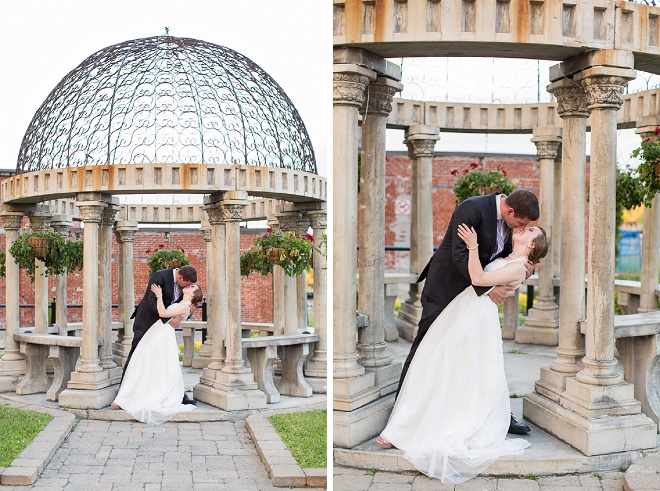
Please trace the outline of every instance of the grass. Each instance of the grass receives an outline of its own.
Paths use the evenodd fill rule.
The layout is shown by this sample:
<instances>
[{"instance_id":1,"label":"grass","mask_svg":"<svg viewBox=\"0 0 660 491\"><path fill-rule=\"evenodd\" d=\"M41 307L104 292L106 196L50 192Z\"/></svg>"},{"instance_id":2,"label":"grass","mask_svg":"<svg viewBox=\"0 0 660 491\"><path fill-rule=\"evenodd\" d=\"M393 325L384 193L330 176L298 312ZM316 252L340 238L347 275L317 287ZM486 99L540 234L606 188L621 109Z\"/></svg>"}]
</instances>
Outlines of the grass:
<instances>
[{"instance_id":1,"label":"grass","mask_svg":"<svg viewBox=\"0 0 660 491\"><path fill-rule=\"evenodd\" d=\"M27 411L14 408L4 405L0 405L0 467L8 467L11 463L27 446L52 419L52 415L40 413L33 411Z\"/></svg>"},{"instance_id":2,"label":"grass","mask_svg":"<svg viewBox=\"0 0 660 491\"><path fill-rule=\"evenodd\" d=\"M326 451L327 443L326 435L327 421L327 410L316 410L304 412L297 412L275 415L268 418L271 423L301 468L327 468L327 455Z\"/></svg>"}]
</instances>

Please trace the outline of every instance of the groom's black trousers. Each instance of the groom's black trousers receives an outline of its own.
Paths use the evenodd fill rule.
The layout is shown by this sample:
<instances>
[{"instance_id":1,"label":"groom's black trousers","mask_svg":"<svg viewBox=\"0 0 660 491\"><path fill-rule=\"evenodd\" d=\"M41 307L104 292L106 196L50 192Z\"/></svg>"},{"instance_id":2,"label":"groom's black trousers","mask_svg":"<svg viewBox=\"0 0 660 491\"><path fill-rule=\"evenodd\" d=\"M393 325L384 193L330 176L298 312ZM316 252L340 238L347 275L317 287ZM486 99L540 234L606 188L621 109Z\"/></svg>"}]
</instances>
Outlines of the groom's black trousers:
<instances>
[{"instance_id":1,"label":"groom's black trousers","mask_svg":"<svg viewBox=\"0 0 660 491\"><path fill-rule=\"evenodd\" d=\"M445 306L442 306L436 303L429 297L422 292L421 303L423 308L421 317L418 326L417 334L413 341L410 351L404 363L396 395L397 397L401 389L410 364L420 343L435 320L444 309Z\"/></svg>"}]
</instances>

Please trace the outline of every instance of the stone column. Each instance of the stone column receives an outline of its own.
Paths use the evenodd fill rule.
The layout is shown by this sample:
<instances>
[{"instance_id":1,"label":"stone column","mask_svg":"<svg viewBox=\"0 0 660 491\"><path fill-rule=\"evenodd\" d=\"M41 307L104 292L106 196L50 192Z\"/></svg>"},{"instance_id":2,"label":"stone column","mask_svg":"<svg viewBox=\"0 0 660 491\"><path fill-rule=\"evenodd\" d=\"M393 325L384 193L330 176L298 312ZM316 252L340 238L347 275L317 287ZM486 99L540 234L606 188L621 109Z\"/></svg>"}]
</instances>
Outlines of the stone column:
<instances>
[{"instance_id":1,"label":"stone column","mask_svg":"<svg viewBox=\"0 0 660 491\"><path fill-rule=\"evenodd\" d=\"M206 245L206 264L207 290L205 295L207 304L207 331L206 338L199 352L193 359L192 364L193 368L205 368L212 362L213 356L213 340L214 334L218 327L216 311L211 312L210 304L215 300L216 295L210 292L217 290L217 286L218 274L224 274L224 268L220 265L216 264L213 253L213 227L201 229ZM205 208L208 217L213 212L207 205ZM224 244L224 229L221 239ZM222 268L222 273L217 270ZM224 223L220 226L224 227Z\"/></svg>"},{"instance_id":2,"label":"stone column","mask_svg":"<svg viewBox=\"0 0 660 491\"><path fill-rule=\"evenodd\" d=\"M282 269L281 281L282 285L283 308L284 324L284 334L297 334L302 326L298 325L298 292L297 279L284 274ZM280 230L284 233L298 233L298 224L301 218L302 214L298 212L284 212L275 214L279 224ZM278 265L273 269L281 269Z\"/></svg>"},{"instance_id":3,"label":"stone column","mask_svg":"<svg viewBox=\"0 0 660 491\"><path fill-rule=\"evenodd\" d=\"M307 312L307 275L306 272L296 277L297 293L297 304L296 308L297 316L297 324L300 330L303 331L307 330L308 319ZM304 214L298 224L297 231L299 235L307 234L310 226L309 220Z\"/></svg>"},{"instance_id":4,"label":"stone column","mask_svg":"<svg viewBox=\"0 0 660 491\"><path fill-rule=\"evenodd\" d=\"M561 226L551 238L561 248L561 280L559 320L559 335L557 357L548 368L541 368L541 376L535 387L536 392L557 402L566 388L566 377L573 377L582 368L581 359L584 355L584 340L580 330L580 323L584 318L585 292L585 239L584 222L586 201L586 121L590 112L587 107L587 97L583 89L572 81L567 79L560 79L549 86L548 91L554 94L558 103L558 114L562 118L564 126L563 130L564 140L562 147L562 189Z\"/></svg>"},{"instance_id":5,"label":"stone column","mask_svg":"<svg viewBox=\"0 0 660 491\"><path fill-rule=\"evenodd\" d=\"M283 269L279 267L274 267L272 272L273 294L273 313L274 335L279 335L284 334L285 318L284 284L285 275ZM280 225L275 217L269 217L267 223L270 228L275 229L279 229Z\"/></svg>"},{"instance_id":6,"label":"stone column","mask_svg":"<svg viewBox=\"0 0 660 491\"><path fill-rule=\"evenodd\" d=\"M382 367L390 365L391 357L386 354L384 313L385 225L385 203L386 125L387 117L391 111L391 102L394 94L402 89L402 84L383 77L379 78L368 86L368 97L360 111L362 118L362 148L360 173L359 214L359 262L358 311L369 316L369 326L359 329L357 349L360 355L359 362L366 367Z\"/></svg>"},{"instance_id":7,"label":"stone column","mask_svg":"<svg viewBox=\"0 0 660 491\"><path fill-rule=\"evenodd\" d=\"M641 288L640 305L638 309L639 313L655 311L658 310L658 298L656 295L655 290L658 284L658 265L660 258L660 199L657 194L653 200L651 208L644 208L644 220L642 234L642 255L641 278ZM636 131L643 139L655 137L654 131L658 124L653 126L637 128Z\"/></svg>"},{"instance_id":8,"label":"stone column","mask_svg":"<svg viewBox=\"0 0 660 491\"><path fill-rule=\"evenodd\" d=\"M306 365L305 375L313 379L319 379L322 384L318 384L313 380L307 380L316 392L327 392L320 389L327 384L328 344L327 313L327 260L319 250L318 245L322 234L326 233L327 221L327 210L318 210L306 212L311 224L316 245L313 255L313 278L314 300L313 304L314 320L314 333L320 336L319 342L315 344L313 352Z\"/></svg>"},{"instance_id":9,"label":"stone column","mask_svg":"<svg viewBox=\"0 0 660 491\"><path fill-rule=\"evenodd\" d=\"M554 179L557 154L561 141L561 128L536 128L532 140L536 144L540 170L540 224L545 230L550 241L550 245L547 256L541 260L537 267L538 275L538 294L537 301L533 308L529 310L525 325L518 328L515 335L516 343L537 344L549 346L557 346L558 340L559 310L554 297L553 253L552 238L556 236L553 230L554 220Z\"/></svg>"},{"instance_id":10,"label":"stone column","mask_svg":"<svg viewBox=\"0 0 660 491\"><path fill-rule=\"evenodd\" d=\"M118 367L113 358L112 347L113 340L112 323L112 231L117 213L121 208L117 205L109 204L103 211L99 229L99 238L98 261L99 266L98 287L98 315L99 335L105 341L99 349L100 365L103 369L112 369Z\"/></svg>"},{"instance_id":11,"label":"stone column","mask_svg":"<svg viewBox=\"0 0 660 491\"><path fill-rule=\"evenodd\" d=\"M58 329L58 335L67 335L68 317L67 306L68 302L67 289L67 279L68 273L56 276L56 292L55 296L56 310L55 323ZM72 225L72 221L68 219L69 217L60 216L52 218L51 225L54 231L67 240L69 230Z\"/></svg>"},{"instance_id":12,"label":"stone column","mask_svg":"<svg viewBox=\"0 0 660 491\"><path fill-rule=\"evenodd\" d=\"M14 339L14 334L19 334L20 318L19 306L20 302L19 290L20 286L19 266L14 261L9 251L11 246L18 236L24 214L22 212L4 211L0 214L5 232L6 276L5 321L6 319L5 331L6 337L4 354L0 361L0 392L14 391L17 384L26 372L26 363L19 351L19 345Z\"/></svg>"},{"instance_id":13,"label":"stone column","mask_svg":"<svg viewBox=\"0 0 660 491\"><path fill-rule=\"evenodd\" d=\"M225 198L220 204L221 219L225 224L225 249L226 291L224 297L223 307L226 311L227 320L225 335L226 356L224 365L221 370L205 370L206 381L201 381L194 389L194 397L225 410L241 410L262 408L266 406L266 395L259 390L251 372L244 364L241 336L241 287L240 264L240 223L247 203L247 193L239 191L225 193ZM208 220L212 223L213 219L210 215ZM207 380L214 375L214 381Z\"/></svg>"},{"instance_id":14,"label":"stone column","mask_svg":"<svg viewBox=\"0 0 660 491\"><path fill-rule=\"evenodd\" d=\"M623 102L622 94L628 81L634 78L632 52L602 50L577 57L577 62L587 62L585 68L573 75L573 81L582 86L586 92L591 112L591 151L588 252L589 279L588 290L584 368L573 378L566 378L566 390L561 394L558 405L549 399L529 397L525 399L526 406L533 406L534 421L586 455L597 455L656 447L657 424L641 413L641 403L634 398L634 385L624 382L614 368L617 362L614 356L614 278L616 142L616 112Z\"/></svg>"},{"instance_id":15,"label":"stone column","mask_svg":"<svg viewBox=\"0 0 660 491\"><path fill-rule=\"evenodd\" d=\"M48 289L48 277L43 274L45 270L44 262L39 259L35 259L34 302L34 321L35 333L40 334L48 334L48 308L49 304ZM29 215L31 229L34 231L49 231L52 214L34 213Z\"/></svg>"},{"instance_id":16,"label":"stone column","mask_svg":"<svg viewBox=\"0 0 660 491\"><path fill-rule=\"evenodd\" d=\"M357 288L357 232L356 213L357 207L358 111L365 99L365 89L370 79L375 79L375 73L358 65L342 65L333 66L333 168L332 189L333 211L332 258L333 264L341 264L342 268L335 268L333 275L333 370L335 386L342 380L364 375L364 367L357 362L359 356L356 349L356 323L355 312ZM351 398L349 384L340 391L335 390L335 401L339 396L347 400Z\"/></svg>"},{"instance_id":17,"label":"stone column","mask_svg":"<svg viewBox=\"0 0 660 491\"><path fill-rule=\"evenodd\" d=\"M113 344L113 350L114 360L117 365L123 367L130 351L133 339L133 321L131 317L135 309L134 276L134 252L133 247L135 235L138 230L138 223L131 221L118 221L115 225L115 235L118 246L118 321L124 325L119 329L117 342Z\"/></svg>"},{"instance_id":18,"label":"stone column","mask_svg":"<svg viewBox=\"0 0 660 491\"><path fill-rule=\"evenodd\" d=\"M114 398L118 390L117 375L121 376L121 368L104 370L100 365L98 341L106 333L99 331L99 299L98 295L99 275L99 265L100 227L103 217L104 211L108 206L107 197L99 193L81 193L76 204L79 208L84 227L83 309L83 339L81 349L81 362L78 368L73 372L65 390L59 394L59 406L80 409L97 409L108 406Z\"/></svg>"},{"instance_id":19,"label":"stone column","mask_svg":"<svg viewBox=\"0 0 660 491\"><path fill-rule=\"evenodd\" d=\"M433 254L434 237L433 224L433 212L432 161L435 145L439 138L439 128L434 126L417 125L407 128L405 142L408 147L408 153L412 161L411 184L411 221L410 244L410 273L417 275L421 273ZM424 282L410 284L408 294L399 311L397 321L397 326L400 336L410 341L416 336L418 324L422 312L421 297Z\"/></svg>"},{"instance_id":20,"label":"stone column","mask_svg":"<svg viewBox=\"0 0 660 491\"><path fill-rule=\"evenodd\" d=\"M555 160L554 173L554 191L553 230L555 233L559 233L561 229L562 205L562 167L563 163L562 158L563 149L561 143L557 159ZM553 269L553 273L556 278L560 277L561 240L552 241ZM558 295L555 291L555 300L559 301Z\"/></svg>"}]
</instances>

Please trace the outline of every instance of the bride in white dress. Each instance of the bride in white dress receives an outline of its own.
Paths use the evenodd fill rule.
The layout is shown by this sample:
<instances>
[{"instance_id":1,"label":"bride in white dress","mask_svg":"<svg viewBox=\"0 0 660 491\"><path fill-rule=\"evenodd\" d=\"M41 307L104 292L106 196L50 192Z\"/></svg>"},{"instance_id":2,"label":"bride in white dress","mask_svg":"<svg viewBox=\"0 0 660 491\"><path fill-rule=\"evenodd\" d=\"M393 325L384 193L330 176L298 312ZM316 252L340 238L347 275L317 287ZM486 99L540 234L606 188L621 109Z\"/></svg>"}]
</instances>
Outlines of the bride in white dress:
<instances>
[{"instance_id":1,"label":"bride in white dress","mask_svg":"<svg viewBox=\"0 0 660 491\"><path fill-rule=\"evenodd\" d=\"M444 484L455 484L468 480L482 472L501 456L519 454L529 445L526 440L506 438L510 422L510 399L504 368L501 334L497 305L486 295L478 296L470 285L448 305L433 323L414 356L387 425L376 442L383 448L395 447L404 451L404 457L423 473L441 479ZM482 269L478 256L476 231L461 224L457 232L469 250L468 270L473 285L482 286L508 284L518 287L526 278L525 261L537 262L547 254L548 240L541 227L529 227L515 231L512 237L513 251L509 257L496 259Z\"/></svg>"},{"instance_id":2,"label":"bride in white dress","mask_svg":"<svg viewBox=\"0 0 660 491\"><path fill-rule=\"evenodd\" d=\"M194 410L195 405L185 405L181 403L184 393L184 383L179 361L179 352L174 329L168 322L164 323L160 319L151 326L135 349L131 361L126 370L119 392L111 406L117 409L123 409L135 419L147 424L161 424L179 412ZM182 301L165 308L162 298L162 289L157 285L152 285L151 289L157 298L158 315L162 317L187 317L190 313L190 304L196 305L202 301L202 291L198 284L192 284L182 290L183 296Z\"/></svg>"}]
</instances>

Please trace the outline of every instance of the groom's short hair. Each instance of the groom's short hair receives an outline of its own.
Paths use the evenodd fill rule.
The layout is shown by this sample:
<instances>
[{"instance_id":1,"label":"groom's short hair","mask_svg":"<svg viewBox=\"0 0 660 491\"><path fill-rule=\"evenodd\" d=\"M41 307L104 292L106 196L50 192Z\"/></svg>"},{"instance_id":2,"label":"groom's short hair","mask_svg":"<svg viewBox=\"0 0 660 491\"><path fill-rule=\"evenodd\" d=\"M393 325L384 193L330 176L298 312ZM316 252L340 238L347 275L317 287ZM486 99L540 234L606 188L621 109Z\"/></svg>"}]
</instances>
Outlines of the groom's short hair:
<instances>
[{"instance_id":1,"label":"groom's short hair","mask_svg":"<svg viewBox=\"0 0 660 491\"><path fill-rule=\"evenodd\" d=\"M528 190L522 189L514 191L505 198L505 203L509 206L513 208L515 216L519 218L526 218L532 221L538 220L540 215L538 199L534 193Z\"/></svg>"},{"instance_id":2,"label":"groom's short hair","mask_svg":"<svg viewBox=\"0 0 660 491\"><path fill-rule=\"evenodd\" d=\"M197 282L197 274L195 268L189 265L186 265L179 268L178 273L182 276L184 281L193 283Z\"/></svg>"}]
</instances>

